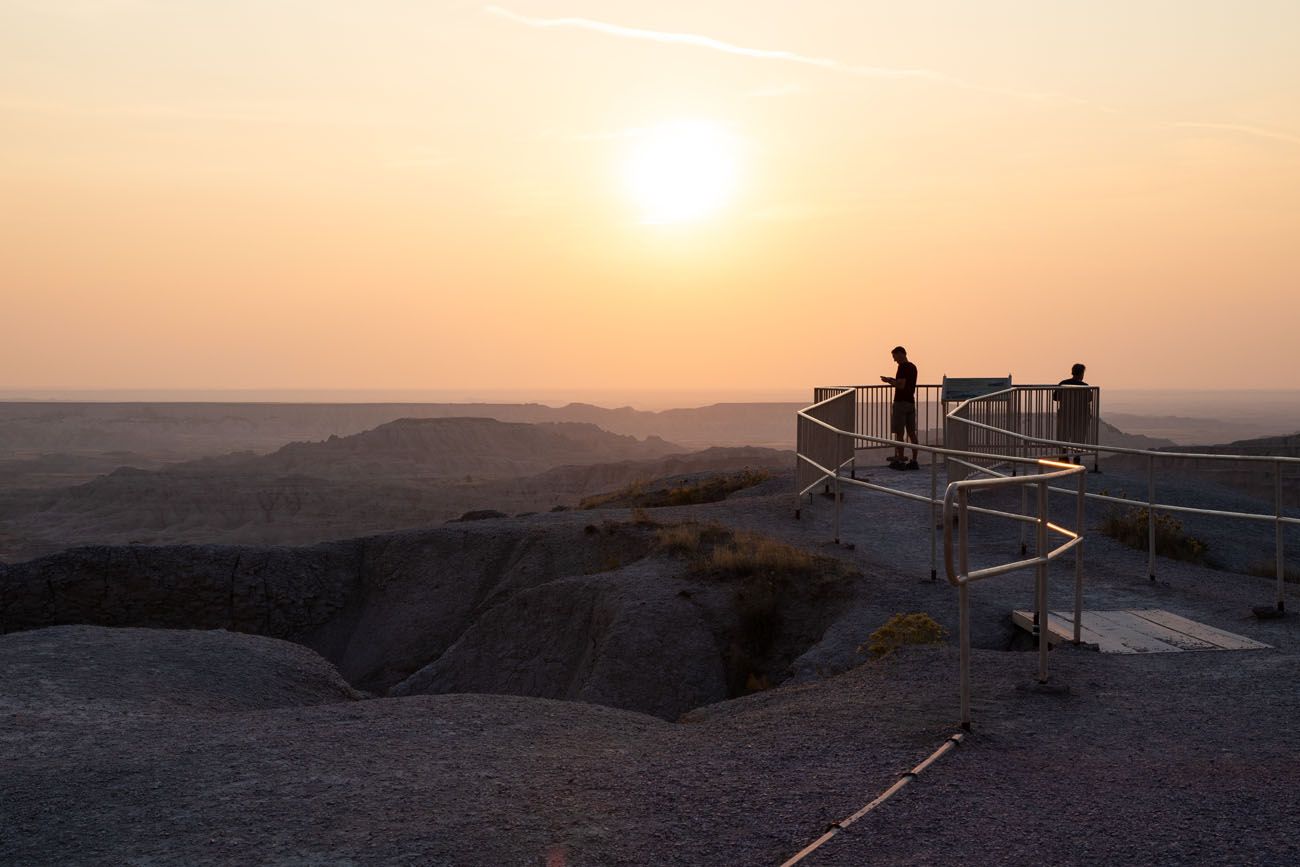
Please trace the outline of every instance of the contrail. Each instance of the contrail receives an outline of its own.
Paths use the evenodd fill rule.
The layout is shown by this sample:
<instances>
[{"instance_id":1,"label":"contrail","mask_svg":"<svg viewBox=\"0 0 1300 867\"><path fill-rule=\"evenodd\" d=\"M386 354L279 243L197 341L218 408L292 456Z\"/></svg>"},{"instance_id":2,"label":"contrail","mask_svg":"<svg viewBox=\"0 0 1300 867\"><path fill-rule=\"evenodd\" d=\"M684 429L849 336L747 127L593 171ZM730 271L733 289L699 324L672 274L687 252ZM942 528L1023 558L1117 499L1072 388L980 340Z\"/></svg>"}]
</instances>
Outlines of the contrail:
<instances>
[{"instance_id":1,"label":"contrail","mask_svg":"<svg viewBox=\"0 0 1300 867\"><path fill-rule=\"evenodd\" d=\"M482 8L488 14L535 29L578 29L620 38L694 47L743 57L797 64L862 78L924 80L966 90L1035 102L1081 105L1108 112L1115 112L1112 108L1087 100L1056 93L1022 91L972 83L932 69L918 68L869 66L848 64L829 58L809 56L789 51L753 48L698 34L662 31L630 27L581 17L539 18L522 15L497 5L487 5Z\"/></svg>"},{"instance_id":2,"label":"contrail","mask_svg":"<svg viewBox=\"0 0 1300 867\"><path fill-rule=\"evenodd\" d=\"M807 56L788 51L751 48L702 35L661 31L629 27L590 19L571 17L544 19L526 16L490 4L483 9L489 14L537 29L580 29L623 38L696 47L746 57L795 63L862 77L903 79L908 78L931 80L959 84L963 83L933 70L849 65L832 59Z\"/></svg>"},{"instance_id":3,"label":"contrail","mask_svg":"<svg viewBox=\"0 0 1300 867\"><path fill-rule=\"evenodd\" d=\"M1300 135L1267 128L1249 125L1227 123L1181 121L1169 123L1169 126L1183 128L1195 128L1233 132L1255 137L1277 140L1300 145Z\"/></svg>"}]
</instances>

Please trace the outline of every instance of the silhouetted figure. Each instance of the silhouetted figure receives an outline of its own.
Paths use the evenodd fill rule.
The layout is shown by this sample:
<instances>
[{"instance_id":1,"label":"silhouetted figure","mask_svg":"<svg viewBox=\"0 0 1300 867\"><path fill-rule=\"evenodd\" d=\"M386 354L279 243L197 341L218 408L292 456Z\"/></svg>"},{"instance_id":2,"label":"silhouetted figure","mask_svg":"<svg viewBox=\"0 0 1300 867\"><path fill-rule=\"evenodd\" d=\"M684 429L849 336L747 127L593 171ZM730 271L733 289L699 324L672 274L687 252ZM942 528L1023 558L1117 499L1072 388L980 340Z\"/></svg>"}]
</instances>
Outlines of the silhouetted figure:
<instances>
[{"instance_id":1,"label":"silhouetted figure","mask_svg":"<svg viewBox=\"0 0 1300 867\"><path fill-rule=\"evenodd\" d=\"M915 397L918 373L916 365L908 361L905 347L897 346L890 352L898 367L894 377L881 376L882 381L895 387L891 412L891 431L900 444L889 464L891 469L902 470L918 470L918 450L913 447L911 461L905 463L905 449L902 444L909 439L914 445L918 443L917 430L917 411Z\"/></svg>"},{"instance_id":2,"label":"silhouetted figure","mask_svg":"<svg viewBox=\"0 0 1300 867\"><path fill-rule=\"evenodd\" d=\"M1053 393L1053 399L1057 404L1057 440L1072 443L1086 444L1090 427L1092 392L1083 378L1086 369L1084 364L1076 363L1071 368L1071 377L1060 382ZM1062 456L1062 460L1078 463L1082 460L1078 455L1068 452Z\"/></svg>"}]
</instances>

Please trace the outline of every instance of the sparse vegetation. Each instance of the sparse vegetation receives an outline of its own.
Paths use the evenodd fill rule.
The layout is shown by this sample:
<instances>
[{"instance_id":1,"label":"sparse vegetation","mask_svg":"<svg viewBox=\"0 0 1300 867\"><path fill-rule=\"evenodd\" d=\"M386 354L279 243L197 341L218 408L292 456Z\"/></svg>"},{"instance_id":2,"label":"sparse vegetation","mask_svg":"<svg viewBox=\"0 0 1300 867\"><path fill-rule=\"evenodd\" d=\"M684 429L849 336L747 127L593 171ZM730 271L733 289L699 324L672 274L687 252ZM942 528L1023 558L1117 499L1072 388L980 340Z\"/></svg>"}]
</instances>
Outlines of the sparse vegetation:
<instances>
[{"instance_id":1,"label":"sparse vegetation","mask_svg":"<svg viewBox=\"0 0 1300 867\"><path fill-rule=\"evenodd\" d=\"M729 694L734 697L770 687L777 679L788 659L778 659L780 647L790 644L787 633L807 630L809 617L816 621L826 602L856 574L841 561L818 556L757 533L731 530L718 524L690 522L661 527L657 533L658 544L666 552L687 558L695 575L733 584L732 604L737 628L725 653Z\"/></svg>"},{"instance_id":2,"label":"sparse vegetation","mask_svg":"<svg viewBox=\"0 0 1300 867\"><path fill-rule=\"evenodd\" d=\"M732 493L762 483L771 477L767 471L757 471L746 469L739 473L711 476L692 483L681 484L668 490L664 505L671 506L690 505L720 501ZM648 503L652 506L658 504Z\"/></svg>"},{"instance_id":3,"label":"sparse vegetation","mask_svg":"<svg viewBox=\"0 0 1300 867\"><path fill-rule=\"evenodd\" d=\"M818 561L809 553L774 539L750 532L741 532L733 535L730 541L725 544L714 546L706 558L696 564L697 570L728 577L745 577L767 575L779 575L787 577L807 577L818 571Z\"/></svg>"},{"instance_id":4,"label":"sparse vegetation","mask_svg":"<svg viewBox=\"0 0 1300 867\"><path fill-rule=\"evenodd\" d=\"M645 509L641 508L634 508L631 514L631 520L633 524L639 527L656 527L660 526L658 522L653 519Z\"/></svg>"},{"instance_id":5,"label":"sparse vegetation","mask_svg":"<svg viewBox=\"0 0 1300 867\"><path fill-rule=\"evenodd\" d=\"M589 496L579 501L579 509L589 510L612 504L617 504L637 499L644 493L648 480L635 480L622 488L612 492Z\"/></svg>"},{"instance_id":6,"label":"sparse vegetation","mask_svg":"<svg viewBox=\"0 0 1300 867\"><path fill-rule=\"evenodd\" d=\"M918 645L942 643L947 635L947 631L925 612L906 613L895 614L869 636L868 642L858 647L858 653L869 653L874 659L886 656L905 645Z\"/></svg>"},{"instance_id":7,"label":"sparse vegetation","mask_svg":"<svg viewBox=\"0 0 1300 867\"><path fill-rule=\"evenodd\" d=\"M648 481L638 480L614 492L590 496L580 501L580 508L585 509L619 506L642 508L691 505L720 501L732 493L759 484L771 477L767 471L746 469L737 473L713 475L693 481L684 480L680 483L671 487L647 491Z\"/></svg>"},{"instance_id":8,"label":"sparse vegetation","mask_svg":"<svg viewBox=\"0 0 1300 867\"><path fill-rule=\"evenodd\" d=\"M1204 542L1186 533L1180 520L1169 514L1157 513L1155 517L1155 532L1156 554L1174 559L1196 563L1204 563L1206 558L1206 546ZM1144 507L1134 507L1122 512L1114 511L1107 515L1101 526L1101 532L1132 548L1144 551L1148 546L1148 509Z\"/></svg>"},{"instance_id":9,"label":"sparse vegetation","mask_svg":"<svg viewBox=\"0 0 1300 867\"><path fill-rule=\"evenodd\" d=\"M681 555L697 556L709 546L726 540L732 537L731 531L717 523L708 523L686 522L665 526L661 526L656 535L659 545L670 553Z\"/></svg>"}]
</instances>

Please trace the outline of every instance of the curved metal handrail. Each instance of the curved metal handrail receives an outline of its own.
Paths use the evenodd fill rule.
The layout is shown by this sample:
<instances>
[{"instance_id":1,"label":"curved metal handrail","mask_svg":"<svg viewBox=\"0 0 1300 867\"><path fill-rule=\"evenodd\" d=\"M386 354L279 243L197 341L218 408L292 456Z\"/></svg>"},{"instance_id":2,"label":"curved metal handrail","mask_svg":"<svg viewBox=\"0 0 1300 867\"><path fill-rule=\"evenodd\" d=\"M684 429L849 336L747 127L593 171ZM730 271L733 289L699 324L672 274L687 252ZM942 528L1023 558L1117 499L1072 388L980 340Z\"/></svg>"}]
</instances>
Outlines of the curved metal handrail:
<instances>
[{"instance_id":1,"label":"curved metal handrail","mask_svg":"<svg viewBox=\"0 0 1300 867\"><path fill-rule=\"evenodd\" d=\"M797 460L815 468L821 475L796 492L801 496L829 479L834 485L834 513L835 541L840 539L841 483L930 504L932 527L935 507L942 502L945 571L949 582L957 587L959 595L962 680L962 726L969 729L969 585L980 580L1030 567L1037 569L1035 619L1039 643L1039 679L1046 681L1048 623L1046 581L1048 563L1073 549L1076 553L1075 580L1074 642L1079 644L1082 614L1082 554L1086 499L1148 507L1149 575L1154 578L1156 510L1236 518L1273 521L1276 528L1277 610L1284 610L1284 549L1282 527L1289 524L1300 525L1300 519L1283 515L1281 475L1282 466L1300 465L1300 459L1282 456L1228 455L1160 451L1064 441L1029 435L966 418L960 414L978 401L1008 396L1025 387L1043 390L1044 386L1016 386L959 402L944 418L1023 443L1069 450L1145 456L1148 461L1148 497L1146 501L1087 492L1084 466L1022 455L908 443L905 447L931 455L931 489L929 497L843 476L841 470L853 460L833 460L833 468L804 453L802 438L796 449ZM1171 459L1270 462L1275 465L1275 511L1274 515L1207 509L1154 502L1154 463L1156 458ZM987 514L1037 526L1037 556L972 571L968 564L968 513ZM1037 487L1039 504L1037 516L991 509L968 505L969 491L1015 485ZM852 445L849 454L863 443L893 447L900 446L899 440L845 430L809 414L843 399L858 387L841 387L827 397L796 413L798 419L831 436L838 448L842 437ZM1048 492L1073 494L1076 498L1076 529L1072 531L1046 520ZM992 477L949 482L941 502L937 495L936 457L941 457ZM974 462L993 458L1000 465L1033 465L1040 471L1031 476L1010 476ZM1073 475L1078 478L1077 491L1053 487L1049 483ZM1051 531L1067 537L1065 542L1049 551L1046 536ZM936 539L931 529L931 579L936 579ZM957 525L959 565L953 565L953 525Z\"/></svg>"},{"instance_id":2,"label":"curved metal handrail","mask_svg":"<svg viewBox=\"0 0 1300 867\"><path fill-rule=\"evenodd\" d=\"M943 512L945 570L948 581L959 590L959 637L961 726L970 730L970 660L969 585L977 581L1032 567L1036 569L1034 623L1039 643L1039 682L1047 681L1049 621L1047 583L1047 565L1069 550L1075 550L1074 643L1079 644L1082 614L1082 553L1084 513L1085 468L1080 465L1040 459L1040 467L1053 468L1033 476L960 480L949 483L945 492ZM1035 557L975 570L970 569L968 558L968 491L1028 484L1038 487L1037 553ZM1076 530L1072 531L1047 520L1048 482L1072 476L1078 476ZM960 566L954 568L952 531L954 524L958 527ZM1067 536L1067 541L1050 550L1047 546L1047 535L1049 531Z\"/></svg>"},{"instance_id":3,"label":"curved metal handrail","mask_svg":"<svg viewBox=\"0 0 1300 867\"><path fill-rule=\"evenodd\" d=\"M1276 592L1274 605L1279 613L1285 611L1285 586L1284 525L1300 526L1300 518L1285 515L1283 507L1282 471L1284 467L1300 467L1300 458L1284 456L1245 455L1168 451L1088 444L1081 447L1100 453L1145 457L1147 462L1148 495L1146 500L1091 493L1085 495L1091 499L1146 508L1148 529L1148 576L1154 581L1156 550L1155 514L1159 512L1188 514L1274 523ZM1171 503L1160 503L1155 501L1155 463L1156 459L1207 462L1242 462L1250 464L1271 464L1274 468L1274 514L1202 508ZM962 417L961 412L980 401L1010 395L1018 387L1013 387L963 401L946 415L949 420L1002 436L1016 439L1026 445L1055 446L1063 449L1080 448L1080 444L1031 436ZM981 472L994 472L988 467L972 467ZM1052 489L1058 492L1071 493L1060 489Z\"/></svg>"}]
</instances>

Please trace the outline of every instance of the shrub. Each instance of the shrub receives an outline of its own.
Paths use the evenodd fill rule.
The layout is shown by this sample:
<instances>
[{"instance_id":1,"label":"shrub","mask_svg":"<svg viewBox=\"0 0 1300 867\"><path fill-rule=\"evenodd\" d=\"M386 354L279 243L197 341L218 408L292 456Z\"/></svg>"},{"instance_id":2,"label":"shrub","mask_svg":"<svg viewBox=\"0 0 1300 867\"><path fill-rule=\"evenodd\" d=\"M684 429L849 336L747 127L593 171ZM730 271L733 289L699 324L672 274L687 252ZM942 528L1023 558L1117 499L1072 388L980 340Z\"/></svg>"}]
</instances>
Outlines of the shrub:
<instances>
[{"instance_id":1,"label":"shrub","mask_svg":"<svg viewBox=\"0 0 1300 867\"><path fill-rule=\"evenodd\" d=\"M1206 547L1204 542L1186 533L1180 520L1169 514L1157 513L1155 517L1155 533L1156 553L1173 559L1197 563L1205 563ZM1101 532L1132 548L1143 550L1148 549L1148 509L1144 507L1135 507L1123 512L1111 511L1102 522Z\"/></svg>"},{"instance_id":2,"label":"shrub","mask_svg":"<svg viewBox=\"0 0 1300 867\"><path fill-rule=\"evenodd\" d=\"M927 614L922 612L905 614L896 614L889 618L885 624L870 634L868 643L857 647L858 653L869 652L874 659L884 657L903 645L920 645L942 643L948 632Z\"/></svg>"}]
</instances>

